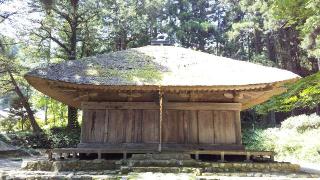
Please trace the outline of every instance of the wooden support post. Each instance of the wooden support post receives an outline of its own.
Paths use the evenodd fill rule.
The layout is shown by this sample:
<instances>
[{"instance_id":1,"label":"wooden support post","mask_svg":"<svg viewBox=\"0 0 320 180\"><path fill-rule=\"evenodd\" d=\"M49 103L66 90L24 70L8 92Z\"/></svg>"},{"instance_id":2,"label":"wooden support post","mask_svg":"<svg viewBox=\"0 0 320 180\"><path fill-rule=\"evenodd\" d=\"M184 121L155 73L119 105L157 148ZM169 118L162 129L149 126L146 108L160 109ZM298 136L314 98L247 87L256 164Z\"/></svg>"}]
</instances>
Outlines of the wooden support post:
<instances>
[{"instance_id":1,"label":"wooden support post","mask_svg":"<svg viewBox=\"0 0 320 180\"><path fill-rule=\"evenodd\" d=\"M127 152L125 150L123 153L123 159L126 160L127 160Z\"/></svg>"},{"instance_id":2,"label":"wooden support post","mask_svg":"<svg viewBox=\"0 0 320 180\"><path fill-rule=\"evenodd\" d=\"M274 159L274 155L273 152L271 156L270 154L270 159L273 163Z\"/></svg>"},{"instance_id":3,"label":"wooden support post","mask_svg":"<svg viewBox=\"0 0 320 180\"><path fill-rule=\"evenodd\" d=\"M225 162L225 155L224 151L221 151L220 156L221 160L220 158L220 162Z\"/></svg>"},{"instance_id":4,"label":"wooden support post","mask_svg":"<svg viewBox=\"0 0 320 180\"><path fill-rule=\"evenodd\" d=\"M199 160L199 154L200 153L196 152L195 157L196 160Z\"/></svg>"},{"instance_id":5,"label":"wooden support post","mask_svg":"<svg viewBox=\"0 0 320 180\"><path fill-rule=\"evenodd\" d=\"M47 150L48 158L49 160L53 160L53 154L51 150Z\"/></svg>"},{"instance_id":6,"label":"wooden support post","mask_svg":"<svg viewBox=\"0 0 320 180\"><path fill-rule=\"evenodd\" d=\"M77 152L73 152L73 159L76 159L77 157Z\"/></svg>"},{"instance_id":7,"label":"wooden support post","mask_svg":"<svg viewBox=\"0 0 320 180\"><path fill-rule=\"evenodd\" d=\"M251 154L248 150L246 153L246 158L245 162L251 162Z\"/></svg>"},{"instance_id":8,"label":"wooden support post","mask_svg":"<svg viewBox=\"0 0 320 180\"><path fill-rule=\"evenodd\" d=\"M98 151L98 159L101 159L101 151Z\"/></svg>"},{"instance_id":9,"label":"wooden support post","mask_svg":"<svg viewBox=\"0 0 320 180\"><path fill-rule=\"evenodd\" d=\"M159 87L159 104L160 106L159 113L160 111L159 116L160 116L159 119L159 144L158 151L161 152L162 150L162 130L163 114L163 93L161 89L161 87Z\"/></svg>"}]
</instances>

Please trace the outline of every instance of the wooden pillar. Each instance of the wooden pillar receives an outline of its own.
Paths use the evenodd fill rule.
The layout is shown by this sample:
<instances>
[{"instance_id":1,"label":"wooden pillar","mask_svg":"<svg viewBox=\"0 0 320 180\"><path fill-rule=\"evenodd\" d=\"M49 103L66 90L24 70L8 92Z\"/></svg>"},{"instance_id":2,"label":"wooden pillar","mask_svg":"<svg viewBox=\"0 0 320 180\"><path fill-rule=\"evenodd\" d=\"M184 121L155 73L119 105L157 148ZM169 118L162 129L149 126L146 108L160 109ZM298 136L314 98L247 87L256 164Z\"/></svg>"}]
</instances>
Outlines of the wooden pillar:
<instances>
[{"instance_id":1,"label":"wooden pillar","mask_svg":"<svg viewBox=\"0 0 320 180\"><path fill-rule=\"evenodd\" d=\"M87 135L83 132L85 132L85 124L87 120L88 116L87 118L88 114L88 110L87 109L83 107L83 103L81 103L82 117L82 121L81 125L80 129L81 127L80 138L80 143L84 143L86 141L84 137Z\"/></svg>"},{"instance_id":2,"label":"wooden pillar","mask_svg":"<svg viewBox=\"0 0 320 180\"><path fill-rule=\"evenodd\" d=\"M236 139L236 143L237 145L241 145L242 143L242 138L241 127L241 123L240 110L236 110L238 111L235 111L235 129Z\"/></svg>"},{"instance_id":3,"label":"wooden pillar","mask_svg":"<svg viewBox=\"0 0 320 180\"><path fill-rule=\"evenodd\" d=\"M159 116L160 116L159 121L159 144L158 151L161 152L162 150L162 129L163 113L163 91L162 93L161 88L159 88L159 104L160 106L159 113L160 111Z\"/></svg>"}]
</instances>

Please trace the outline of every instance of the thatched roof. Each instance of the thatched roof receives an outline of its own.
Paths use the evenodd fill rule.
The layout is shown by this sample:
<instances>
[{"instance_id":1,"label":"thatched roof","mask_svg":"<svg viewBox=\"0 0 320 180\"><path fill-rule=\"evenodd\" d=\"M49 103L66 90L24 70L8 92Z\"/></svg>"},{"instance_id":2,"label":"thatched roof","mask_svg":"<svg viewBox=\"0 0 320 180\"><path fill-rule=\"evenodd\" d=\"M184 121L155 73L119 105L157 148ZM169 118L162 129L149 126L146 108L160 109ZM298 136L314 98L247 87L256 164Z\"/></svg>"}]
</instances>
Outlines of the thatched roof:
<instances>
[{"instance_id":1,"label":"thatched roof","mask_svg":"<svg viewBox=\"0 0 320 180\"><path fill-rule=\"evenodd\" d=\"M96 85L117 86L136 85L141 86L145 85L168 86L241 86L246 85L269 84L292 80L300 77L289 71L284 70L231 59L213 55L185 48L169 46L147 46L90 57L74 61L67 61L51 65L47 68L39 68L27 73L26 78L30 77L82 85Z\"/></svg>"},{"instance_id":2,"label":"thatched roof","mask_svg":"<svg viewBox=\"0 0 320 180\"><path fill-rule=\"evenodd\" d=\"M80 108L82 102L89 101L135 101L140 102L154 101L156 95L158 95L160 90L168 95L168 100L175 101L220 102L237 102L242 104L242 109L246 109L260 103L264 102L272 96L284 92L283 83L296 80L300 76L288 71L259 65L238 60L234 60L180 47L166 46L147 46L145 47L137 48L90 57L72 61L65 61L57 64L53 64L46 68L38 68L28 73L25 77L30 84L40 91L57 100L69 105Z\"/></svg>"}]
</instances>

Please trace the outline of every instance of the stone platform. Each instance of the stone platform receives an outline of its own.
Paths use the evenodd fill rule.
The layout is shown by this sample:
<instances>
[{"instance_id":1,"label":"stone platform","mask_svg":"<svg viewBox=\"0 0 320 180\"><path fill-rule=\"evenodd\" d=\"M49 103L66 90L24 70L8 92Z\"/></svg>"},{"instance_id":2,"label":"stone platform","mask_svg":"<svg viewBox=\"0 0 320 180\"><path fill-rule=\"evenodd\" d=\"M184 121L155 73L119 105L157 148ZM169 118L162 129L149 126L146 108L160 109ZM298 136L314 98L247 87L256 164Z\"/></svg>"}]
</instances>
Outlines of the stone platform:
<instances>
[{"instance_id":1,"label":"stone platform","mask_svg":"<svg viewBox=\"0 0 320 180\"><path fill-rule=\"evenodd\" d=\"M118 160L106 160L102 159L88 160L68 159L51 161L47 160L30 161L23 164L22 170L15 172L7 172L7 174L3 174L2 177L9 177L11 178L24 179L115 179L128 178L142 176L165 176L170 174L176 178L187 177L190 179L221 179L218 177L272 177L273 180L275 177L290 178L319 178L320 176L316 174L309 174L300 171L300 166L298 165L284 162L206 162L192 159L189 154L134 154L131 158Z\"/></svg>"},{"instance_id":2,"label":"stone platform","mask_svg":"<svg viewBox=\"0 0 320 180\"><path fill-rule=\"evenodd\" d=\"M320 175L301 172L299 165L282 162L212 162L206 162L193 159L187 154L135 154L126 160L107 160L101 159L89 160L69 159L48 161L44 157L40 159L29 159L29 161L24 161L22 170L18 168L10 170L0 170L0 179L9 180L29 180L46 179L50 180L69 179L93 180L118 179L204 179L258 179L275 179L310 178L319 179Z\"/></svg>"},{"instance_id":3,"label":"stone platform","mask_svg":"<svg viewBox=\"0 0 320 180\"><path fill-rule=\"evenodd\" d=\"M91 171L116 170L120 170L122 172L138 172L149 171L153 172L170 171L178 172L196 168L201 172L210 172L208 173L217 172L299 172L300 168L299 165L282 162L206 162L193 159L189 154L180 154L171 153L167 154L133 154L131 158L124 160L106 160L102 159L86 160L70 159L51 161L48 160L24 162L23 169L27 170L36 171Z\"/></svg>"}]
</instances>

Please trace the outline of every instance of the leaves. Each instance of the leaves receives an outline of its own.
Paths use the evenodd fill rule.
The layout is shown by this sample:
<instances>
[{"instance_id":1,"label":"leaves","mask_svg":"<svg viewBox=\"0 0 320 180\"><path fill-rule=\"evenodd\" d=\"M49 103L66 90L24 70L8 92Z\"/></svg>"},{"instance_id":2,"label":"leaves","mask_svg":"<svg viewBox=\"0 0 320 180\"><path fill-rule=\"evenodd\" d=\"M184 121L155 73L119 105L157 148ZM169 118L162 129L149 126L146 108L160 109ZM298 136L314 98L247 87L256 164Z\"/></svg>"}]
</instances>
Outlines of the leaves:
<instances>
[{"instance_id":1,"label":"leaves","mask_svg":"<svg viewBox=\"0 0 320 180\"><path fill-rule=\"evenodd\" d=\"M267 113L267 112L272 110L277 111L291 111L292 109L300 107L313 108L320 104L320 72L302 79L295 83L290 85L287 85L288 91L287 89L287 93L277 96L265 103L256 107L256 110L260 113Z\"/></svg>"}]
</instances>

